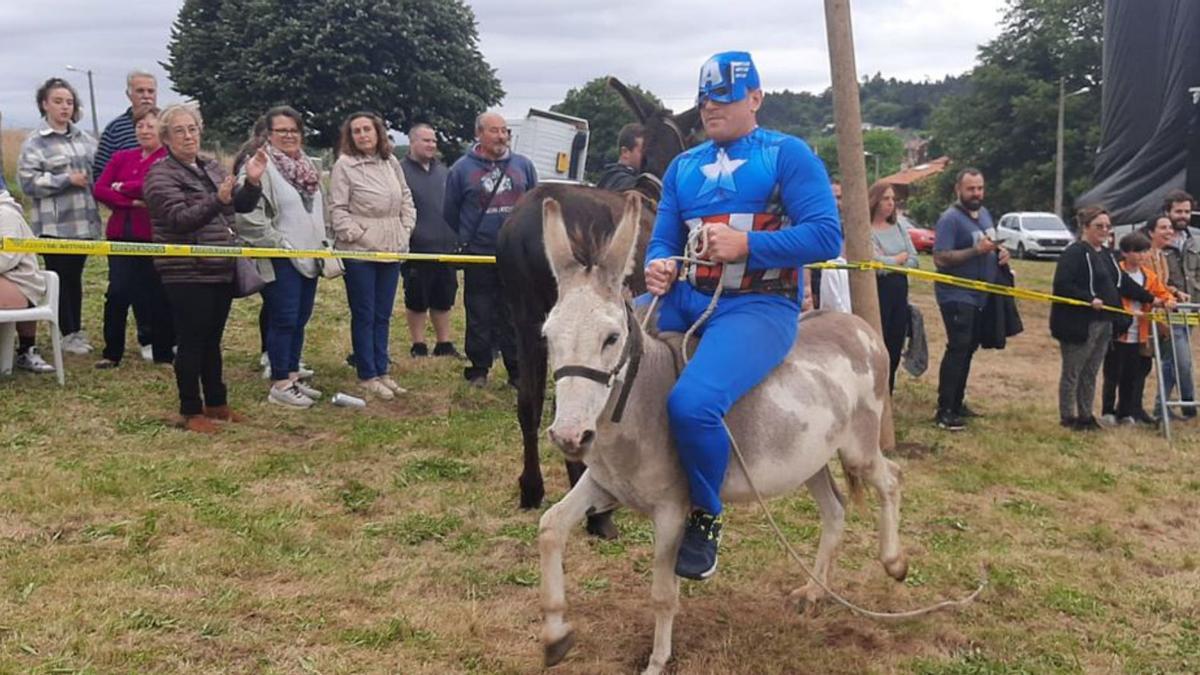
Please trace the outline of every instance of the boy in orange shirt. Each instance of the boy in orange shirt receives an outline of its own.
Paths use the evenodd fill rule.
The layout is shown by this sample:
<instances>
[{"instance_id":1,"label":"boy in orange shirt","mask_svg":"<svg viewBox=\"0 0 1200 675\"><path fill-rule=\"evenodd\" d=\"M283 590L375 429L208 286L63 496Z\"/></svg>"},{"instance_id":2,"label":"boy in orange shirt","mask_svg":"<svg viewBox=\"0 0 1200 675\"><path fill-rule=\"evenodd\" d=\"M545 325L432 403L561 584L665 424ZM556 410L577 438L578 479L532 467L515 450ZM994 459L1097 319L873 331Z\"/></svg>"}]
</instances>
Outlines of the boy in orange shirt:
<instances>
[{"instance_id":1,"label":"boy in orange shirt","mask_svg":"<svg viewBox=\"0 0 1200 675\"><path fill-rule=\"evenodd\" d=\"M1151 308L1129 298L1122 298L1124 308L1135 314L1128 329L1114 335L1114 342L1105 357L1102 402L1102 420L1125 425L1158 423L1142 406L1145 379L1151 368L1150 332L1153 323L1147 315ZM1176 305L1174 296L1150 265L1150 239L1141 231L1134 231L1122 238L1118 246L1122 254L1121 267L1123 272L1156 298L1152 306L1171 309Z\"/></svg>"}]
</instances>

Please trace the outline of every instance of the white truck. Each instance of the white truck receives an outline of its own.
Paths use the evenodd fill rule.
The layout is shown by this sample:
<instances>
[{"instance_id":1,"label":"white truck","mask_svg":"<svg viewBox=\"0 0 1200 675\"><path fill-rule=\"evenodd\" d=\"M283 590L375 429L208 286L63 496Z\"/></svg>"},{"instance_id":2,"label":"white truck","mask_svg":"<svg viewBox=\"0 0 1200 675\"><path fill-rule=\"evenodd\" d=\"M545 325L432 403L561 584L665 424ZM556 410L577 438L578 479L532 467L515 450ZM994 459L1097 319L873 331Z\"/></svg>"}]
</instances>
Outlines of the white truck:
<instances>
[{"instance_id":1,"label":"white truck","mask_svg":"<svg viewBox=\"0 0 1200 675\"><path fill-rule=\"evenodd\" d=\"M512 150L529 158L534 164L540 181L582 183L585 179L584 174L589 138L589 126L587 120L559 113L530 108L525 118L505 120L512 134L511 143Z\"/></svg>"}]
</instances>

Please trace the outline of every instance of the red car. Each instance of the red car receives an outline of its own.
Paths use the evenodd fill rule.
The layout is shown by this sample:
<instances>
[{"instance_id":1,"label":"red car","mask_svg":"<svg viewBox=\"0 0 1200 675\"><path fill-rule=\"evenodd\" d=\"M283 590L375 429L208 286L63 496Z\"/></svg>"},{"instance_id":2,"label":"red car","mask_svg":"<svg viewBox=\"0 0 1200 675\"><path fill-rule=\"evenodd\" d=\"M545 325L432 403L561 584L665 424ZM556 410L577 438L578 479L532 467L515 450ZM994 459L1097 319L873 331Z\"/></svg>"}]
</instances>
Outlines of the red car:
<instances>
[{"instance_id":1,"label":"red car","mask_svg":"<svg viewBox=\"0 0 1200 675\"><path fill-rule=\"evenodd\" d=\"M920 253L927 253L932 252L935 238L935 234L933 230L916 226L912 221L907 218L902 216L900 219L901 224L905 226L908 231L911 240L916 250Z\"/></svg>"}]
</instances>

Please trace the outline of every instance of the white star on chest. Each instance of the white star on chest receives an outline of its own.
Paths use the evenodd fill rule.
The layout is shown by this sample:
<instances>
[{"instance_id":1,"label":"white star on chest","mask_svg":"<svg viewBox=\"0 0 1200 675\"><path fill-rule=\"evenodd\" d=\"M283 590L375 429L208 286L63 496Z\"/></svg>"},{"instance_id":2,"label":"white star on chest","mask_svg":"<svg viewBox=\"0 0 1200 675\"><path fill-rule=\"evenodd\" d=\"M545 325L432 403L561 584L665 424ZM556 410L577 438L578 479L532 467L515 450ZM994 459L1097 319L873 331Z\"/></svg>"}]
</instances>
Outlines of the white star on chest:
<instances>
[{"instance_id":1,"label":"white star on chest","mask_svg":"<svg viewBox=\"0 0 1200 675\"><path fill-rule=\"evenodd\" d=\"M736 192L737 190L733 175L738 168L747 162L743 159L730 159L723 148L718 150L716 159L709 164L699 167L706 179L701 188L699 196L704 196L718 189L729 192Z\"/></svg>"}]
</instances>

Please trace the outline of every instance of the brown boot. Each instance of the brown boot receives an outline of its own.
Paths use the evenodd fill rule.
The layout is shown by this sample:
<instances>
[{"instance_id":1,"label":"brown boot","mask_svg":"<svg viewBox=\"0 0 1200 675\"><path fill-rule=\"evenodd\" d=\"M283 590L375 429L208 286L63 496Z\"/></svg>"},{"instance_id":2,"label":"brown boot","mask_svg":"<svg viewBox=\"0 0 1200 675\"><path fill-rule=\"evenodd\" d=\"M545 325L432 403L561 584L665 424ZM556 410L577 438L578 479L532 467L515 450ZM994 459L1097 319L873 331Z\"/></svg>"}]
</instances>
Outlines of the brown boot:
<instances>
[{"instance_id":1,"label":"brown boot","mask_svg":"<svg viewBox=\"0 0 1200 675\"><path fill-rule=\"evenodd\" d=\"M245 422L247 418L243 414L232 411L228 405L223 405L219 406L205 406L204 411L204 416L211 419L236 423L240 423Z\"/></svg>"},{"instance_id":2,"label":"brown boot","mask_svg":"<svg viewBox=\"0 0 1200 675\"><path fill-rule=\"evenodd\" d=\"M193 432L211 434L219 432L219 427L212 421L203 415L186 415L183 416L181 425L183 429Z\"/></svg>"}]
</instances>

